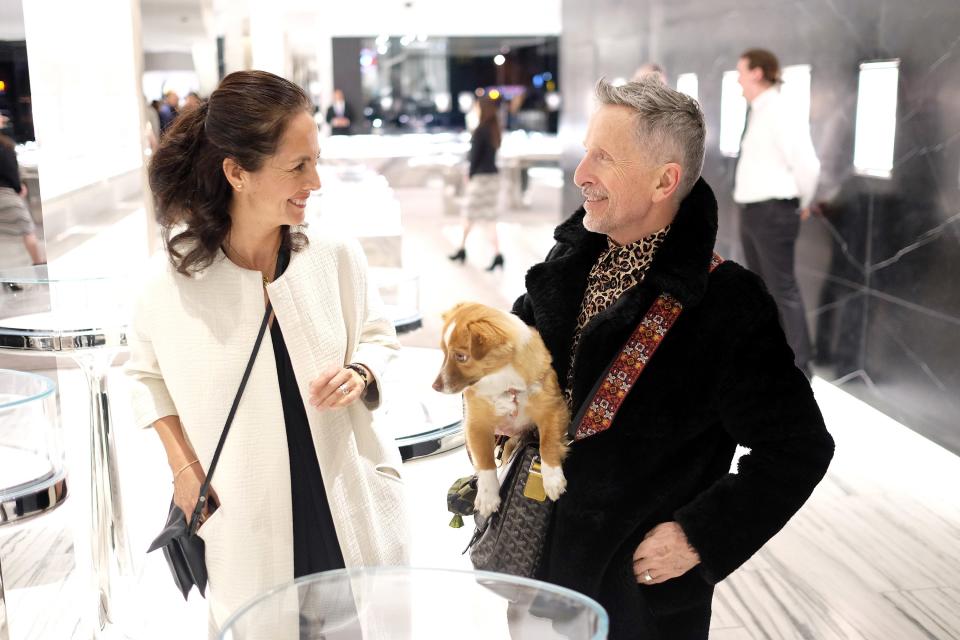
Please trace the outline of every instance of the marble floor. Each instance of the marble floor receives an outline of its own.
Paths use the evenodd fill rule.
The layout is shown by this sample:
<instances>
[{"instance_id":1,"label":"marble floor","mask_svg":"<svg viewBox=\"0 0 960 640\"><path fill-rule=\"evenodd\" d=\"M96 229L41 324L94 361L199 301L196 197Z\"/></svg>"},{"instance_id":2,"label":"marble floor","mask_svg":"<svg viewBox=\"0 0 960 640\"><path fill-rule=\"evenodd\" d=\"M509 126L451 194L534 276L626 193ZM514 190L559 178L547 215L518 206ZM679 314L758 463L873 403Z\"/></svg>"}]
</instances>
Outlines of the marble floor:
<instances>
[{"instance_id":1,"label":"marble floor","mask_svg":"<svg viewBox=\"0 0 960 640\"><path fill-rule=\"evenodd\" d=\"M814 380L814 389L838 449L828 475L804 509L763 550L717 588L711 637L720 640L763 639L858 639L895 640L960 638L960 459L819 378ZM40 519L16 527L0 528L0 544L12 640L92 638L94 606L89 569L89 477L86 397L79 369L63 367L47 373L58 378L71 496L61 508ZM443 215L440 184L396 190L403 208L403 266L419 271L424 328L402 337L407 346L435 346L439 336L439 312L462 298L506 307L523 289L523 273L549 249L559 196L555 183L534 180L532 209L508 213L499 225L506 268L491 274L483 270L493 254L479 234L468 243L468 264L452 265L445 257L459 240L457 220ZM110 375L123 497L134 566L131 573L116 580L117 636L146 640L175 637L188 640L206 638L206 603L194 593L186 603L174 589L161 556L143 553L163 521L170 490L169 475L158 440L151 431L132 429L123 376L116 366ZM415 523L411 557L418 566L466 568L469 562L462 554L470 528L449 529L444 496L450 481L470 471L465 452L461 449L403 465ZM142 216L135 212L72 247L64 258L81 262L124 254L125 239L144 232Z\"/></svg>"}]
</instances>

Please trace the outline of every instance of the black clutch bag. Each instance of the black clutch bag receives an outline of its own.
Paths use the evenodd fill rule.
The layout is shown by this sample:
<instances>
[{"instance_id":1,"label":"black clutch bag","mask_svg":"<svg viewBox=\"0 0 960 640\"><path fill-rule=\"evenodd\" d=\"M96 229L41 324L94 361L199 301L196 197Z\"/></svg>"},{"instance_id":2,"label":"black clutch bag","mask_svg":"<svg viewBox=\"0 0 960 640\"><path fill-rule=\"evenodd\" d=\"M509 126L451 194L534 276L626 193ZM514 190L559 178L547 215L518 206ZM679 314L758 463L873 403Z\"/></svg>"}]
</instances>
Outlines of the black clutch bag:
<instances>
[{"instance_id":1,"label":"black clutch bag","mask_svg":"<svg viewBox=\"0 0 960 640\"><path fill-rule=\"evenodd\" d=\"M225 425L199 494L197 503L188 522L182 510L172 500L164 530L154 539L147 553L162 549L175 583L186 600L193 586L197 587L201 595L205 595L208 579L205 561L205 542L196 534L203 508L206 504L211 483L225 440L235 415L265 333L273 307L268 303L256 341L238 390L227 418Z\"/></svg>"}]
</instances>

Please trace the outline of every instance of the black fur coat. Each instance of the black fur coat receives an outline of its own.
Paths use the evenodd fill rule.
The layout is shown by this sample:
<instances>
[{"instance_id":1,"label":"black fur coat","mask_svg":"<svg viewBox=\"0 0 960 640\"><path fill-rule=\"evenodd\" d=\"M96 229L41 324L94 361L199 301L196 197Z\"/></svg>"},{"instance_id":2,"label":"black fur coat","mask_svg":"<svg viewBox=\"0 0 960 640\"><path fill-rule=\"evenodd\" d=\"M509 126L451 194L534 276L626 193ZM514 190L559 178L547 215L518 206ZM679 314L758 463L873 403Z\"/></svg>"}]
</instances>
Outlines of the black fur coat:
<instances>
[{"instance_id":1,"label":"black fur coat","mask_svg":"<svg viewBox=\"0 0 960 640\"><path fill-rule=\"evenodd\" d=\"M598 599L611 617L611 638L707 638L713 586L752 556L803 504L826 471L834 448L807 380L797 367L778 321L776 305L758 277L730 260L708 273L717 230L717 203L709 186L701 179L683 203L643 282L598 315L584 328L576 357L573 397L574 414L660 292L669 291L685 308L633 388L609 430L573 444L564 468L569 487L557 505L539 577ZM514 313L539 330L551 354L561 385L567 380L572 339L590 268L606 246L606 236L584 230L582 208L555 230L556 244L545 261L531 268L526 277L527 293L515 302ZM702 563L679 578L654 586L638 586L632 571L632 553L654 525L669 521L679 522ZM728 473L737 443L752 450L739 461L738 474Z\"/></svg>"}]
</instances>

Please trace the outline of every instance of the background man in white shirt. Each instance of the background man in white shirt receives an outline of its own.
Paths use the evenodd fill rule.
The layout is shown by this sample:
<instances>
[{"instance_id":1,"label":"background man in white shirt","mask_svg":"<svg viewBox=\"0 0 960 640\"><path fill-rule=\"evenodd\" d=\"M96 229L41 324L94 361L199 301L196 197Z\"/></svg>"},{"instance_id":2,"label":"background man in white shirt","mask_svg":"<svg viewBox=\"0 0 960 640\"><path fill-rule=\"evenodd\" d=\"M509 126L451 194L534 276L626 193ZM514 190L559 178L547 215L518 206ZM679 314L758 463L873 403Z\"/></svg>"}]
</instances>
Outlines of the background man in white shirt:
<instances>
[{"instance_id":1,"label":"background man in white shirt","mask_svg":"<svg viewBox=\"0 0 960 640\"><path fill-rule=\"evenodd\" d=\"M808 121L784 100L779 90L782 81L779 63L774 53L761 49L749 49L742 54L737 65L738 79L749 106L747 119L736 170L733 199L741 208L741 237L747 267L761 276L777 303L783 327L799 368L810 376L811 345L803 304L795 274L794 250L801 219L807 219L819 176L820 164L813 147Z\"/></svg>"}]
</instances>

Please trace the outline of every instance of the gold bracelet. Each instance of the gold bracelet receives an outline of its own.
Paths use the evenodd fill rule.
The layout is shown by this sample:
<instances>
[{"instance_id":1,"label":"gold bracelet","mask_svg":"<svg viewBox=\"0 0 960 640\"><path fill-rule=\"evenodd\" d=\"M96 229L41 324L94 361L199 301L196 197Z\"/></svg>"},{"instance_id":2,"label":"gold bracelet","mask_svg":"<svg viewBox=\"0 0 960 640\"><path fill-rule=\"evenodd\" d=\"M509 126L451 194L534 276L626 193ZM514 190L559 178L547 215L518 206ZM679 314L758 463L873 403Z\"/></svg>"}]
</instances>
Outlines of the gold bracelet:
<instances>
[{"instance_id":1,"label":"gold bracelet","mask_svg":"<svg viewBox=\"0 0 960 640\"><path fill-rule=\"evenodd\" d=\"M174 474L173 479L174 482L181 473L194 464L198 463L199 461L200 460L196 459L184 466Z\"/></svg>"}]
</instances>

